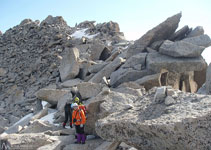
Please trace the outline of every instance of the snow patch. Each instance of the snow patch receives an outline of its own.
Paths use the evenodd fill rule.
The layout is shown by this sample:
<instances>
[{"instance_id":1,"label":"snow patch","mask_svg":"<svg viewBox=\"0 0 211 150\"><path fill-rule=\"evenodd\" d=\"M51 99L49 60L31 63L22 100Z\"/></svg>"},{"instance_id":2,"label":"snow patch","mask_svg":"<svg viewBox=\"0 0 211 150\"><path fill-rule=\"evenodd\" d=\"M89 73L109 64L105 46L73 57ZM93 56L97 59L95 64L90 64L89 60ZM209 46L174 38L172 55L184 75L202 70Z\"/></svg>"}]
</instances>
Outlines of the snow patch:
<instances>
[{"instance_id":1,"label":"snow patch","mask_svg":"<svg viewBox=\"0 0 211 150\"><path fill-rule=\"evenodd\" d=\"M42 105L44 109L45 107L48 103L49 102L43 101L42 100Z\"/></svg>"},{"instance_id":2,"label":"snow patch","mask_svg":"<svg viewBox=\"0 0 211 150\"><path fill-rule=\"evenodd\" d=\"M83 37L87 37L85 38L91 39L98 35L99 33L93 35L89 35L85 33L88 29L89 28L85 28L85 29L78 30L74 32L71 36L75 38L81 39Z\"/></svg>"},{"instance_id":3,"label":"snow patch","mask_svg":"<svg viewBox=\"0 0 211 150\"><path fill-rule=\"evenodd\" d=\"M58 111L53 109L48 109L48 115L45 116L40 119L41 120L45 122L49 122L47 123L52 124L58 126L58 124L54 124L53 121L54 123L54 114Z\"/></svg>"}]
</instances>

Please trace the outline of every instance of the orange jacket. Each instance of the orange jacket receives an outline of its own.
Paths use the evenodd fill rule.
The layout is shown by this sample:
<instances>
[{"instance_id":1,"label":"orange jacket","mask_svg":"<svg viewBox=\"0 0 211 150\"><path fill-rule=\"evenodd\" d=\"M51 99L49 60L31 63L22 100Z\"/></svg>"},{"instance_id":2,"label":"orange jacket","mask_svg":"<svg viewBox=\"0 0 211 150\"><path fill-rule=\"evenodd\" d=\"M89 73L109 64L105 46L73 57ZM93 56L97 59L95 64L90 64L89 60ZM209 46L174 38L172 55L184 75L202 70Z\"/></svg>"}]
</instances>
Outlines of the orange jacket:
<instances>
[{"instance_id":1,"label":"orange jacket","mask_svg":"<svg viewBox=\"0 0 211 150\"><path fill-rule=\"evenodd\" d=\"M79 109L83 110L86 116L87 111L86 106L82 105L79 105Z\"/></svg>"},{"instance_id":2,"label":"orange jacket","mask_svg":"<svg viewBox=\"0 0 211 150\"><path fill-rule=\"evenodd\" d=\"M72 117L72 122L73 124L78 125L87 123L86 122L86 118L83 110L78 108L79 109L73 110ZM76 122L74 123L73 120L76 119Z\"/></svg>"}]
</instances>

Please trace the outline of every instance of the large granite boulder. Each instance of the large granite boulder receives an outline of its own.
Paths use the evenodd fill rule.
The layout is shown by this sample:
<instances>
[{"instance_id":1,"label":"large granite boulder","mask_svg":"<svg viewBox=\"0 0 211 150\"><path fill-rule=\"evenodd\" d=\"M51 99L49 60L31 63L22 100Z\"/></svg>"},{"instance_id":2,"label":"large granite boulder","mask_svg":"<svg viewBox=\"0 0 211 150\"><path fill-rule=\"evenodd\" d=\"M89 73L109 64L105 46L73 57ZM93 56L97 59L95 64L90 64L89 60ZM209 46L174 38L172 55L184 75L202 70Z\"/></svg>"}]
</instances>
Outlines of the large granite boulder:
<instances>
[{"instance_id":1,"label":"large granite boulder","mask_svg":"<svg viewBox=\"0 0 211 150\"><path fill-rule=\"evenodd\" d=\"M124 62L126 61L122 58L120 57L118 57L112 62L111 62L102 69L92 77L89 81L89 82L100 83L101 83L103 77L106 76L104 77L109 78L112 72L116 70L116 68L117 68Z\"/></svg>"},{"instance_id":2,"label":"large granite boulder","mask_svg":"<svg viewBox=\"0 0 211 150\"><path fill-rule=\"evenodd\" d=\"M62 16L52 17L54 16L49 15L47 18L40 23L40 26L55 25L67 26L67 24L65 20L64 20Z\"/></svg>"},{"instance_id":3,"label":"large granite boulder","mask_svg":"<svg viewBox=\"0 0 211 150\"><path fill-rule=\"evenodd\" d=\"M79 84L78 83L77 87L80 94L82 98L83 99L87 99L93 97L94 97L100 93L102 89L102 84L97 83L83 82Z\"/></svg>"},{"instance_id":4,"label":"large granite boulder","mask_svg":"<svg viewBox=\"0 0 211 150\"><path fill-rule=\"evenodd\" d=\"M187 36L187 38L198 36L203 35L204 34L204 30L202 26L198 26L192 30Z\"/></svg>"},{"instance_id":5,"label":"large granite boulder","mask_svg":"<svg viewBox=\"0 0 211 150\"><path fill-rule=\"evenodd\" d=\"M62 59L61 64L59 70L61 78L62 82L63 81L75 78L78 74L79 72L79 52L77 48L70 48L72 49L67 48L67 53Z\"/></svg>"},{"instance_id":6,"label":"large granite boulder","mask_svg":"<svg viewBox=\"0 0 211 150\"><path fill-rule=\"evenodd\" d=\"M172 72L176 72L180 73L188 71L197 71L202 70L206 67L206 63L204 59L202 57L194 58L177 58L171 57L164 55L162 55L158 53L152 53L148 54L146 62L147 64L147 68L155 72L160 72L162 68Z\"/></svg>"},{"instance_id":7,"label":"large granite boulder","mask_svg":"<svg viewBox=\"0 0 211 150\"><path fill-rule=\"evenodd\" d=\"M85 131L86 133L96 135L95 128L95 123L98 119L103 118L114 112L120 111L124 111L133 107L134 100L135 101L138 97L138 96L125 93L116 92L108 90L103 90L102 92L95 97L91 99L88 100L88 116L85 128Z\"/></svg>"},{"instance_id":8,"label":"large granite boulder","mask_svg":"<svg viewBox=\"0 0 211 150\"><path fill-rule=\"evenodd\" d=\"M205 48L206 47L199 46L186 42L182 41L172 42L168 40L164 41L164 42L159 49L159 53L170 56L175 57L197 57L201 56L201 54Z\"/></svg>"},{"instance_id":9,"label":"large granite boulder","mask_svg":"<svg viewBox=\"0 0 211 150\"><path fill-rule=\"evenodd\" d=\"M54 89L42 88L44 89L40 89L36 94L37 98L42 100L45 101L49 102L49 103L54 105L58 103L58 102L64 95L69 93L70 91L71 90L63 89Z\"/></svg>"},{"instance_id":10,"label":"large granite boulder","mask_svg":"<svg viewBox=\"0 0 211 150\"><path fill-rule=\"evenodd\" d=\"M145 34L139 39L130 47L129 48L127 54L127 58L131 57L131 56L141 52L143 52L144 49L151 44L156 41L164 40L169 39L176 30L178 26L181 16L182 16L181 13L180 13L168 18L163 22L149 31Z\"/></svg>"},{"instance_id":11,"label":"large granite boulder","mask_svg":"<svg viewBox=\"0 0 211 150\"><path fill-rule=\"evenodd\" d=\"M194 150L205 149L209 149L210 145L211 131L211 106L211 97L208 96L186 93L179 91L170 92L166 92L170 95L164 94L164 100L157 103L154 99L154 97L157 89L153 88L148 94L144 95L135 103L134 107L126 111L122 112L117 111L104 118L97 121L96 126L96 131L99 136L104 139L108 141L121 141L138 149L151 150L162 150L166 149L183 150L191 149ZM167 99L169 100L169 96L171 97L171 103L167 103Z\"/></svg>"},{"instance_id":12,"label":"large granite boulder","mask_svg":"<svg viewBox=\"0 0 211 150\"><path fill-rule=\"evenodd\" d=\"M187 25L185 26L173 34L169 39L169 40L173 41L177 41L182 39L186 37L187 33L189 33L190 30L188 26Z\"/></svg>"},{"instance_id":13,"label":"large granite boulder","mask_svg":"<svg viewBox=\"0 0 211 150\"><path fill-rule=\"evenodd\" d=\"M3 148L8 149L36 149L42 146L55 142L57 140L55 140L49 136L44 134L38 133L28 133L24 134L14 134L2 135L0 138L0 143L5 146Z\"/></svg>"},{"instance_id":14,"label":"large granite boulder","mask_svg":"<svg viewBox=\"0 0 211 150\"><path fill-rule=\"evenodd\" d=\"M105 48L105 45L104 44L99 42L100 41L97 41L95 42L91 45L89 49L90 53L90 56L91 60L99 60L100 56L101 56L101 54Z\"/></svg>"},{"instance_id":15,"label":"large granite boulder","mask_svg":"<svg viewBox=\"0 0 211 150\"><path fill-rule=\"evenodd\" d=\"M140 85L143 85L146 90L148 90L154 87L155 86L159 86L163 85L161 83L161 73L156 73L158 74L148 75L143 77L135 81L137 83Z\"/></svg>"},{"instance_id":16,"label":"large granite boulder","mask_svg":"<svg viewBox=\"0 0 211 150\"><path fill-rule=\"evenodd\" d=\"M35 121L31 123L33 124L30 124L27 128L23 129L20 133L40 133L48 130L52 130L53 128L51 125L47 124L46 125L43 121L39 120L35 120Z\"/></svg>"},{"instance_id":17,"label":"large granite boulder","mask_svg":"<svg viewBox=\"0 0 211 150\"><path fill-rule=\"evenodd\" d=\"M125 82L134 81L147 75L151 74L151 71L146 69L144 70L138 71L140 70L135 70L132 68L130 68L124 69L121 68L117 70L111 74L110 79L110 84L112 87L116 87L121 84Z\"/></svg>"},{"instance_id":18,"label":"large granite boulder","mask_svg":"<svg viewBox=\"0 0 211 150\"><path fill-rule=\"evenodd\" d=\"M211 46L211 40L209 36L205 34L206 35L202 35L188 38L183 39L182 41L194 44L195 45L202 46L203 47L207 47Z\"/></svg>"},{"instance_id":19,"label":"large granite boulder","mask_svg":"<svg viewBox=\"0 0 211 150\"><path fill-rule=\"evenodd\" d=\"M210 63L207 69L206 76L206 80L205 84L206 90L206 94L211 94L211 63Z\"/></svg>"},{"instance_id":20,"label":"large granite boulder","mask_svg":"<svg viewBox=\"0 0 211 150\"><path fill-rule=\"evenodd\" d=\"M132 68L136 70L143 70L140 68L145 68L145 64L146 66L145 62L147 54L148 53L140 53L138 54L133 56L126 60L125 64L122 65L121 68Z\"/></svg>"}]
</instances>

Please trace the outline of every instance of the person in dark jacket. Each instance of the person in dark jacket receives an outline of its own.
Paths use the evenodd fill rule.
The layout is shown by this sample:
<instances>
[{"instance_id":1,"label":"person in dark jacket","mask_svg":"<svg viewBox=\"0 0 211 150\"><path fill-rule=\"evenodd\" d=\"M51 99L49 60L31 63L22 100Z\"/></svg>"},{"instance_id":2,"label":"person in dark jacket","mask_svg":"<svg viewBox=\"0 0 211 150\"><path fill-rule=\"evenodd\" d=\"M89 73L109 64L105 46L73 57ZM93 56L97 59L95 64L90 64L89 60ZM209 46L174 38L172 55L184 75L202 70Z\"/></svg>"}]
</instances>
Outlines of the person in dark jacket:
<instances>
[{"instance_id":1,"label":"person in dark jacket","mask_svg":"<svg viewBox=\"0 0 211 150\"><path fill-rule=\"evenodd\" d=\"M65 119L63 123L63 128L65 128L66 124L68 121L69 118L70 124L70 128L72 128L72 114L71 103L70 102L66 102L65 106L64 107L65 115Z\"/></svg>"}]
</instances>

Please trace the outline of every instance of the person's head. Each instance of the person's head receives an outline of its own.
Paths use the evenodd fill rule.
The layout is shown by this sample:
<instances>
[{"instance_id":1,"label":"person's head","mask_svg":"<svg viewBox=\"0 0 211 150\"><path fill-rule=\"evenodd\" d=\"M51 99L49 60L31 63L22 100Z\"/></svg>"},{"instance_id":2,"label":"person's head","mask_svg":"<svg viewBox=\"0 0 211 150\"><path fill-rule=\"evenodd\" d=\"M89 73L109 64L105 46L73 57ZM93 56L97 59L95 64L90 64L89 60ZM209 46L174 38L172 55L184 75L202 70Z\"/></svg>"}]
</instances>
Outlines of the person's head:
<instances>
[{"instance_id":1,"label":"person's head","mask_svg":"<svg viewBox=\"0 0 211 150\"><path fill-rule=\"evenodd\" d=\"M80 101L78 97L75 97L74 99L74 103L80 104L79 103Z\"/></svg>"},{"instance_id":2,"label":"person's head","mask_svg":"<svg viewBox=\"0 0 211 150\"><path fill-rule=\"evenodd\" d=\"M74 109L77 109L78 108L78 104L76 103L74 103L70 106Z\"/></svg>"}]
</instances>

